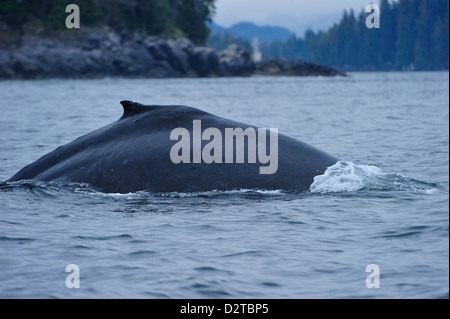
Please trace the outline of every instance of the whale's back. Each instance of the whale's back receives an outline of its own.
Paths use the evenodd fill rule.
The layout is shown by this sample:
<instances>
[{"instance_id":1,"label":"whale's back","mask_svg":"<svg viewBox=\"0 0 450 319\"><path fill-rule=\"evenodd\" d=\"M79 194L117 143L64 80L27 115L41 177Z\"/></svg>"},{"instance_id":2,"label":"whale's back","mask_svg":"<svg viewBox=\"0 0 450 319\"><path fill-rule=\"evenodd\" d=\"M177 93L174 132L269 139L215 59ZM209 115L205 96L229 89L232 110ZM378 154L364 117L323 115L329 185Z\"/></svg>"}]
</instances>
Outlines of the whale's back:
<instances>
[{"instance_id":1,"label":"whale's back","mask_svg":"<svg viewBox=\"0 0 450 319\"><path fill-rule=\"evenodd\" d=\"M278 135L278 168L274 174L260 174L261 163L235 163L226 163L224 151L222 163L194 163L193 156L195 145L190 145L190 163L174 163L170 157L171 151L177 141L170 138L172 131L178 128L186 129L190 136L190 141L194 141L193 122L201 123L202 129L217 128L224 137L226 129L251 128L258 133L258 128L216 116L192 107L176 105L172 106L151 105L147 106L132 101L121 101L125 112L118 121L80 137L69 143L58 148L25 167L12 177L9 181L32 179L47 181L57 180L66 182L89 183L100 191L123 193L145 190L156 192L224 190L248 188L269 189L280 189L304 191L309 189L314 177L323 173L327 167L336 163L338 159L307 144L281 134ZM209 140L201 140L199 146L203 149ZM249 141L245 138L245 148L249 147ZM232 150L236 156L236 144ZM225 150L225 141L220 143Z\"/></svg>"}]
</instances>

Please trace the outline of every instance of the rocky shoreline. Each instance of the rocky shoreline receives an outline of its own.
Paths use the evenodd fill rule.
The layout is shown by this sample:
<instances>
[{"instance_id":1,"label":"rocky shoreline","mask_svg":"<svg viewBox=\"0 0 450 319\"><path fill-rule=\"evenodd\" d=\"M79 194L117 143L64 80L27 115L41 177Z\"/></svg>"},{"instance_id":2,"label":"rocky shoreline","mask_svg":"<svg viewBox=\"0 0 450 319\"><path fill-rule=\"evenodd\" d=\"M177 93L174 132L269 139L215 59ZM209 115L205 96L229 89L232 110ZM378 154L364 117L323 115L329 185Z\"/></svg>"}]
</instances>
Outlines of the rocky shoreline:
<instances>
[{"instance_id":1,"label":"rocky shoreline","mask_svg":"<svg viewBox=\"0 0 450 319\"><path fill-rule=\"evenodd\" d=\"M258 75L299 76L327 76L346 75L334 69L312 63L295 60L288 61L280 58L275 58L255 64L252 60L250 53L235 44L222 51L218 52L211 48L197 46L185 38L159 38L137 33L121 35L106 29L98 29L77 37L56 37L51 39L34 36L23 36L16 43L0 44L0 79L25 79L70 78L130 77L159 78L249 76Z\"/></svg>"}]
</instances>

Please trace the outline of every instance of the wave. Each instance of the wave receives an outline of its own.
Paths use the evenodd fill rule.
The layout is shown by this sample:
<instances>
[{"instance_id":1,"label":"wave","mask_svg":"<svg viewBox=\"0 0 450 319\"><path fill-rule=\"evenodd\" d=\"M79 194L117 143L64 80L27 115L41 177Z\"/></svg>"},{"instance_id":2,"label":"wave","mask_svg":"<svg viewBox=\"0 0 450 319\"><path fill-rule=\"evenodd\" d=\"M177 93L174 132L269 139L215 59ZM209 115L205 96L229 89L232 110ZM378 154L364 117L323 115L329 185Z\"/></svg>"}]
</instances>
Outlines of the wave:
<instances>
[{"instance_id":1,"label":"wave","mask_svg":"<svg viewBox=\"0 0 450 319\"><path fill-rule=\"evenodd\" d=\"M40 181L26 180L21 181L9 182L0 182L0 191L5 192L22 191L30 193L39 197L45 197L47 198L56 197L55 191L59 190L54 187L52 188L50 184L46 182Z\"/></svg>"},{"instance_id":2,"label":"wave","mask_svg":"<svg viewBox=\"0 0 450 319\"><path fill-rule=\"evenodd\" d=\"M335 164L327 168L324 174L314 177L314 181L310 188L310 193L328 193L355 192L363 190L386 191L416 191L426 193L433 193L438 191L435 184L428 183L409 178L397 173L389 173L376 166L366 165L359 165L346 161L340 161Z\"/></svg>"},{"instance_id":3,"label":"wave","mask_svg":"<svg viewBox=\"0 0 450 319\"><path fill-rule=\"evenodd\" d=\"M245 189L227 190L219 190L188 192L173 192L153 193L145 190L129 193L105 193L97 190L89 184L83 183L69 183L57 181L47 181L25 180L10 182L0 182L0 191L6 192L19 191L24 191L40 197L56 197L63 192L75 193L75 194L100 197L116 199L138 199L150 196L156 198L212 198L224 196L241 195L252 197L275 197L287 194L282 190Z\"/></svg>"},{"instance_id":4,"label":"wave","mask_svg":"<svg viewBox=\"0 0 450 319\"><path fill-rule=\"evenodd\" d=\"M300 194L306 195L310 193L314 194L356 192L365 190L374 191L413 191L430 194L438 192L436 184L429 183L409 178L399 173L389 173L376 166L368 165L359 165L346 161L340 161L335 164L327 168L324 174L316 176L308 192ZM76 183L46 182L30 180L24 180L26 181L6 182L0 182L0 191L10 191L19 190L28 192L41 197L57 197L61 191L66 191L83 195L89 195L119 199L124 198L129 199L147 197L149 196L157 198L215 198L225 196L243 196L247 198L251 198L272 197L276 198L280 196L293 195L290 191L278 190L248 189L226 190L218 190L191 192L182 193L178 192L152 193L144 190L133 193L122 194L118 193L105 193L95 190L90 184Z\"/></svg>"},{"instance_id":5,"label":"wave","mask_svg":"<svg viewBox=\"0 0 450 319\"><path fill-rule=\"evenodd\" d=\"M246 198L257 198L255 199L270 197L276 197L286 195L288 194L281 190L270 190L250 189L228 190L214 190L208 191L186 192L169 192L153 193L145 190L132 193L120 194L122 193L104 193L94 190L91 188L77 188L75 191L79 193L103 197L119 199L123 198L128 199L137 199L148 198L148 197L164 199L199 198L225 198L235 196L242 196Z\"/></svg>"},{"instance_id":6,"label":"wave","mask_svg":"<svg viewBox=\"0 0 450 319\"><path fill-rule=\"evenodd\" d=\"M276 196L285 194L283 190L273 190L251 189L240 189L238 190L219 190L205 191L182 193L177 192L165 193L155 193L154 195L158 197L174 197L178 198L193 197L212 197L226 195L237 195L260 196Z\"/></svg>"}]
</instances>

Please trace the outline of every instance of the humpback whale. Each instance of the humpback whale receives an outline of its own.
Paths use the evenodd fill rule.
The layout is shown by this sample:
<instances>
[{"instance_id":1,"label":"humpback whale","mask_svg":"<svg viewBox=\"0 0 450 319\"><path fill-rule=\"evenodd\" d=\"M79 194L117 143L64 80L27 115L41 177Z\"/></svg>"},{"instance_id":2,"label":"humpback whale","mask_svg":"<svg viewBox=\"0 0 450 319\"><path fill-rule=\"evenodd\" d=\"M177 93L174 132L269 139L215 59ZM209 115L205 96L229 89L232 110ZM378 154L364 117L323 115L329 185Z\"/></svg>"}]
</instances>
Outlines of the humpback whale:
<instances>
[{"instance_id":1,"label":"humpback whale","mask_svg":"<svg viewBox=\"0 0 450 319\"><path fill-rule=\"evenodd\" d=\"M246 189L279 190L298 192L308 191L315 177L324 173L327 168L337 162L337 158L312 146L282 134L272 135L273 129L263 133L261 128L219 117L192 107L179 105L145 105L130 101L121 101L124 111L119 120L76 139L68 144L61 146L25 167L10 178L7 182L23 180L58 181L70 183L87 183L99 191L109 193L126 193L144 190L152 192L194 192L201 191ZM196 132L196 124L206 129L201 133ZM220 140L223 135L226 139Z\"/></svg>"}]
</instances>

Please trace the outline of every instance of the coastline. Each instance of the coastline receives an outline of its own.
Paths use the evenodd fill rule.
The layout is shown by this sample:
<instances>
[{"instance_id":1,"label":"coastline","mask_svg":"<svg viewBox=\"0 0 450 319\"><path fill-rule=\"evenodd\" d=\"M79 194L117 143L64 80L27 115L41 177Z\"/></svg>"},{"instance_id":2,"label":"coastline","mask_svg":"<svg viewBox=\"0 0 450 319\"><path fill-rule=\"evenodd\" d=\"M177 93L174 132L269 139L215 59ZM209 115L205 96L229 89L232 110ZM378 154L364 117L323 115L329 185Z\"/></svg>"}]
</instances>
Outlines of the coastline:
<instances>
[{"instance_id":1,"label":"coastline","mask_svg":"<svg viewBox=\"0 0 450 319\"><path fill-rule=\"evenodd\" d=\"M287 60L280 58L273 58L262 62L254 63L251 58L251 54L238 45L231 45L223 51L216 51L210 47L197 46L186 38L179 37L173 38L160 38L139 33L130 33L119 34L106 28L89 30L76 36L64 35L47 38L39 36L25 35L8 43L0 44L0 79L92 78L113 77L150 78L171 78L224 77L234 76L245 77L254 75L287 76L345 76L345 74L332 68L313 63L296 60Z\"/></svg>"}]
</instances>

